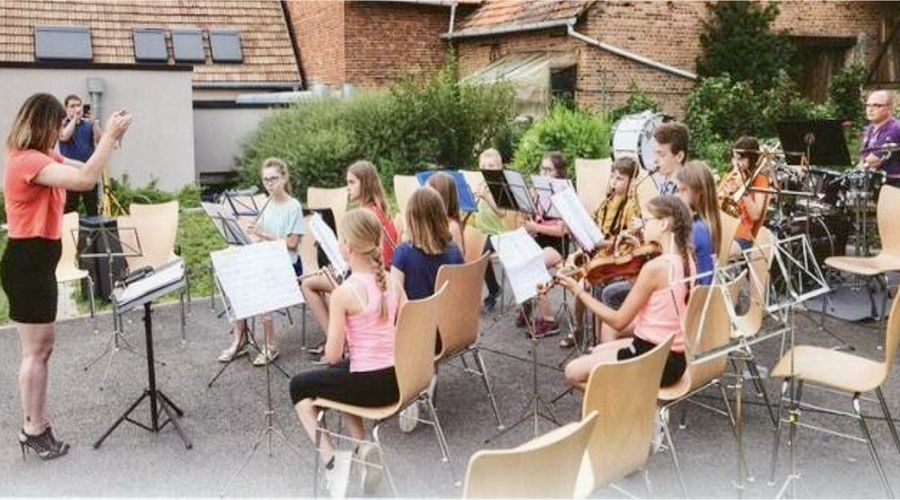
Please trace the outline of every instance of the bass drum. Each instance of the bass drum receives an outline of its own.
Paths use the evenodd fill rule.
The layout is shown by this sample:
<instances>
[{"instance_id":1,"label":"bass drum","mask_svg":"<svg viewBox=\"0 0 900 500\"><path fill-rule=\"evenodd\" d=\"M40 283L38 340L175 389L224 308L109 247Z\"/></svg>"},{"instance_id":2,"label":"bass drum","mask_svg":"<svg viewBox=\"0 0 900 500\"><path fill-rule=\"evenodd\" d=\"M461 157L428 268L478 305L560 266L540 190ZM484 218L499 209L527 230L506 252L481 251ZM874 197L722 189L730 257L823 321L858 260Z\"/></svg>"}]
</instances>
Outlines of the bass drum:
<instances>
[{"instance_id":1,"label":"bass drum","mask_svg":"<svg viewBox=\"0 0 900 500\"><path fill-rule=\"evenodd\" d=\"M623 117L612 126L612 143L613 159L626 155L636 157L640 166L645 170L654 170L653 132L656 126L666 121L665 115L648 110L637 114L627 115Z\"/></svg>"},{"instance_id":2,"label":"bass drum","mask_svg":"<svg viewBox=\"0 0 900 500\"><path fill-rule=\"evenodd\" d=\"M803 216L784 219L782 223L770 228L779 240L800 234L806 234L814 256L820 267L824 264L826 258L833 256L845 254L846 246L849 233L847 229L850 221L844 221L844 216L840 214L831 214L823 217L817 216L807 218ZM807 233L807 220L809 221Z\"/></svg>"}]
</instances>

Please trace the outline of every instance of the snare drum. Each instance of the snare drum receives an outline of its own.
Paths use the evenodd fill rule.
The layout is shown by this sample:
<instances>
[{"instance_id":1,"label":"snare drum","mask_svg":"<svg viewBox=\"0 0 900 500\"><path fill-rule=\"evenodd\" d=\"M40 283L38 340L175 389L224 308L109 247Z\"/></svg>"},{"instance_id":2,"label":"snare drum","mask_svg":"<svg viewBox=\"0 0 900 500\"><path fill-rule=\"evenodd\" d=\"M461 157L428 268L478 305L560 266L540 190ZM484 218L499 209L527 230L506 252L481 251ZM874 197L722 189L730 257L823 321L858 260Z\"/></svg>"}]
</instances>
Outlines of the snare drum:
<instances>
[{"instance_id":1,"label":"snare drum","mask_svg":"<svg viewBox=\"0 0 900 500\"><path fill-rule=\"evenodd\" d=\"M648 110L641 113L625 116L615 123L612 129L612 142L613 158L616 159L623 155L628 155L636 157L641 167L646 170L652 170L654 166L653 133L656 126L664 122L664 114L656 113Z\"/></svg>"},{"instance_id":2,"label":"snare drum","mask_svg":"<svg viewBox=\"0 0 900 500\"><path fill-rule=\"evenodd\" d=\"M885 181L885 174L880 171L858 170L852 170L844 175L848 189L845 194L847 203L852 205L858 201L863 201L876 200L881 187Z\"/></svg>"},{"instance_id":3,"label":"snare drum","mask_svg":"<svg viewBox=\"0 0 900 500\"><path fill-rule=\"evenodd\" d=\"M810 187L820 202L835 208L839 207L841 203L841 191L844 189L841 181L842 174L838 171L817 167L810 167L808 181Z\"/></svg>"}]
</instances>

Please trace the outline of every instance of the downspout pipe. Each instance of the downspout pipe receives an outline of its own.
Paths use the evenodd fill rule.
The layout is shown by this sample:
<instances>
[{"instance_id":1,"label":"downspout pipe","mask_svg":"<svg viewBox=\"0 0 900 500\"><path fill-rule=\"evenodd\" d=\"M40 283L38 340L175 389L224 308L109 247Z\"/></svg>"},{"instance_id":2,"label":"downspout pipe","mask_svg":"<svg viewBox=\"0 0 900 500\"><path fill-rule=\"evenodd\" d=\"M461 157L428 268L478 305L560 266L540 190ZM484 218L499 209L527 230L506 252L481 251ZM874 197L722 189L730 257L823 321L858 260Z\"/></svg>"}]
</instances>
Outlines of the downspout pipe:
<instances>
[{"instance_id":1,"label":"downspout pipe","mask_svg":"<svg viewBox=\"0 0 900 500\"><path fill-rule=\"evenodd\" d=\"M587 43L620 56L651 67L657 69L679 76L692 80L697 80L696 74L662 63L605 43L577 32L574 27L574 23L567 24L567 31L568 35Z\"/></svg>"}]
</instances>

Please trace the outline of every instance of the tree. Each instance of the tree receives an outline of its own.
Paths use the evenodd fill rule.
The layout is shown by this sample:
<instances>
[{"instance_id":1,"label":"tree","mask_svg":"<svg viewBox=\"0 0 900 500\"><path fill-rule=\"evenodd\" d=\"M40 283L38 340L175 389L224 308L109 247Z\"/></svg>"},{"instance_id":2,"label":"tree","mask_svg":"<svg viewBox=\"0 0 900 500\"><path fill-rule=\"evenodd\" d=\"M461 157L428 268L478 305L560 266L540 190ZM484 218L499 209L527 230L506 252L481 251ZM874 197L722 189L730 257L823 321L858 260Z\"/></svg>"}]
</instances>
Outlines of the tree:
<instances>
[{"instance_id":1,"label":"tree","mask_svg":"<svg viewBox=\"0 0 900 500\"><path fill-rule=\"evenodd\" d=\"M794 51L793 45L787 36L773 31L771 27L779 13L778 2L771 2L764 6L757 2L741 1L725 1L707 4L709 19L703 22L703 32L700 38L703 53L697 60L697 69L700 76L720 76L728 73L734 81L750 81L755 91L766 89L781 70L788 70Z\"/></svg>"}]
</instances>

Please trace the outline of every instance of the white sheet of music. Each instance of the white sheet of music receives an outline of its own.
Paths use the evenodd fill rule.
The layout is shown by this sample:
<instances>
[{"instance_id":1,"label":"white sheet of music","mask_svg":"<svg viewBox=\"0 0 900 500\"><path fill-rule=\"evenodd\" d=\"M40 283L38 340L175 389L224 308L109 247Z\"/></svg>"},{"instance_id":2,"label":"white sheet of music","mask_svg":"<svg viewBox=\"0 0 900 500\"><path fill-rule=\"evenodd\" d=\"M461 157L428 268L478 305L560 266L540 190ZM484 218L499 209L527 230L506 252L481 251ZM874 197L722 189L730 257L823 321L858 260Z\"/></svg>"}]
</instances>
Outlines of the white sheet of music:
<instances>
[{"instance_id":1,"label":"white sheet of music","mask_svg":"<svg viewBox=\"0 0 900 500\"><path fill-rule=\"evenodd\" d=\"M231 320L243 319L300 304L303 300L287 249L283 241L268 241L250 245L220 250L210 254L215 275L221 290L228 304L228 315Z\"/></svg>"},{"instance_id":2,"label":"white sheet of music","mask_svg":"<svg viewBox=\"0 0 900 500\"><path fill-rule=\"evenodd\" d=\"M600 229L593 221L585 208L580 202L575 191L571 189L567 189L552 196L552 201L570 232L581 248L588 252L593 252L605 238Z\"/></svg>"},{"instance_id":3,"label":"white sheet of music","mask_svg":"<svg viewBox=\"0 0 900 500\"><path fill-rule=\"evenodd\" d=\"M185 268L183 258L179 260L162 266L146 277L132 283L123 289L117 289L115 292L115 297L118 304L123 305L128 304L154 291L159 290L184 278Z\"/></svg>"},{"instance_id":4,"label":"white sheet of music","mask_svg":"<svg viewBox=\"0 0 900 500\"><path fill-rule=\"evenodd\" d=\"M569 179L560 179L537 175L531 175L532 184L537 194L541 213L550 218L561 218L560 214L553 202L551 195L572 189L573 185Z\"/></svg>"},{"instance_id":5,"label":"white sheet of music","mask_svg":"<svg viewBox=\"0 0 900 500\"><path fill-rule=\"evenodd\" d=\"M547 283L552 279L544 264L544 259L542 250L524 228L520 228L514 231L491 236L493 245L509 279L517 303L522 303L536 295L538 285Z\"/></svg>"},{"instance_id":6,"label":"white sheet of music","mask_svg":"<svg viewBox=\"0 0 900 500\"><path fill-rule=\"evenodd\" d=\"M338 241L334 233L331 229L318 213L314 213L310 221L310 228L315 239L326 255L337 276L344 276L349 269L348 266L340 252Z\"/></svg>"}]
</instances>

